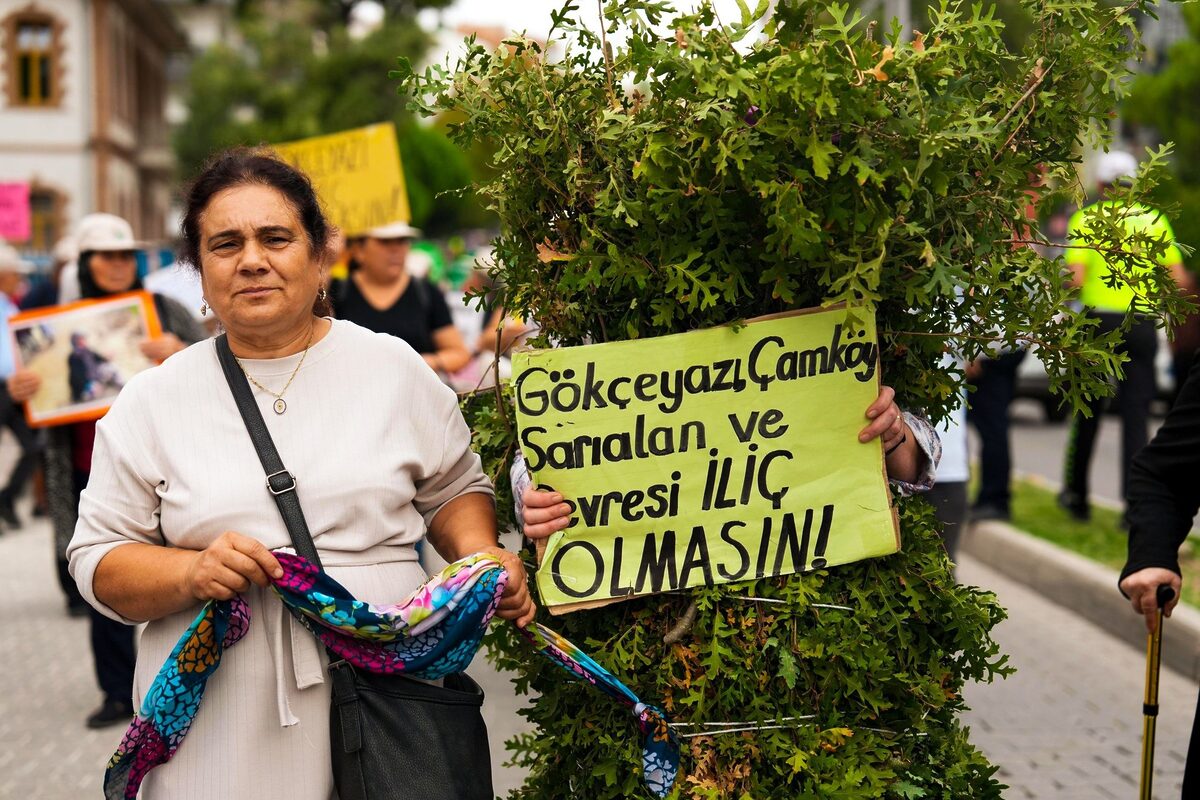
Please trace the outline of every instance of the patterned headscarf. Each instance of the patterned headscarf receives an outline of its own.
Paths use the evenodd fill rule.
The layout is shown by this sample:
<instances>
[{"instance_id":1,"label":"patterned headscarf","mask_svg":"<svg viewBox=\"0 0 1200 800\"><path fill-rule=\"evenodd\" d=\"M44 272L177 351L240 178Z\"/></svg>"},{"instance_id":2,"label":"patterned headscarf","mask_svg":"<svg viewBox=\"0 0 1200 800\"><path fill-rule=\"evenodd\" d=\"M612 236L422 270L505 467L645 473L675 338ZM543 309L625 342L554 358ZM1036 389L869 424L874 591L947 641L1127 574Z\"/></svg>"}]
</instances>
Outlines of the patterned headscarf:
<instances>
[{"instance_id":1,"label":"patterned headscarf","mask_svg":"<svg viewBox=\"0 0 1200 800\"><path fill-rule=\"evenodd\" d=\"M454 562L398 604L379 606L357 600L329 575L299 555L275 553L284 574L271 585L286 606L333 654L366 671L432 680L463 671L474 656L506 586L508 576L499 559L491 554L475 554ZM139 710L108 765L104 784L105 800L134 800L147 772L171 759L184 739L199 708L206 683L219 666L224 649L237 643L248 629L251 611L243 598L208 602L179 640L148 691ZM576 679L585 681L632 710L643 737L643 779L655 797L667 796L678 772L679 745L663 710L642 702L629 688L569 641L536 622L521 631L526 640Z\"/></svg>"}]
</instances>

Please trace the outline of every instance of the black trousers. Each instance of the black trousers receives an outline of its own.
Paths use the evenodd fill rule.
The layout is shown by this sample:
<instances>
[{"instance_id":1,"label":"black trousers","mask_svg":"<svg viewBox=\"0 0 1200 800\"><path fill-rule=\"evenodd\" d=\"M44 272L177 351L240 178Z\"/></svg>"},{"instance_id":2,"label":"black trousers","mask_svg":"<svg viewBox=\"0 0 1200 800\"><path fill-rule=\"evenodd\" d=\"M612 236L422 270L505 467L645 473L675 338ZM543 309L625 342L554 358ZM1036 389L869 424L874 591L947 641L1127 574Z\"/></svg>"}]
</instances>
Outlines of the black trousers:
<instances>
[{"instance_id":1,"label":"black trousers","mask_svg":"<svg viewBox=\"0 0 1200 800\"><path fill-rule=\"evenodd\" d=\"M0 489L0 496L11 502L20 495L33 473L39 455L44 448L42 437L28 426L22 405L13 402L4 383L0 381L0 426L7 427L17 440L21 453L9 476L7 483Z\"/></svg>"},{"instance_id":2,"label":"black trousers","mask_svg":"<svg viewBox=\"0 0 1200 800\"><path fill-rule=\"evenodd\" d=\"M1121 495L1125 498L1130 466L1135 455L1147 444L1150 407L1156 392L1154 363L1158 345L1157 334L1153 321L1147 319L1136 322L1126 334L1117 349L1129 357L1124 366L1125 376L1117 383L1117 396L1122 424L1121 461ZM1109 402L1104 398L1097 398L1088 405L1092 415L1086 418L1078 414L1073 417L1068 437L1064 471L1064 486L1082 500L1088 498L1090 464L1101 417ZM1099 332L1107 333L1117 328L1124 319L1124 314L1091 312L1099 321Z\"/></svg>"},{"instance_id":3,"label":"black trousers","mask_svg":"<svg viewBox=\"0 0 1200 800\"><path fill-rule=\"evenodd\" d=\"M134 628L106 617L89 606L90 620L90 636L97 682L106 698L131 704L136 653L134 641Z\"/></svg>"},{"instance_id":4,"label":"black trousers","mask_svg":"<svg viewBox=\"0 0 1200 800\"><path fill-rule=\"evenodd\" d=\"M1011 491L1010 487L1011 469L1010 428L1009 408L1015 394L1017 369L1026 354L1024 349L982 361L980 374L974 383L975 389L969 396L968 422L976 428L981 440L979 489L974 505L978 507L990 506L1006 514L1010 509Z\"/></svg>"},{"instance_id":5,"label":"black trousers","mask_svg":"<svg viewBox=\"0 0 1200 800\"><path fill-rule=\"evenodd\" d=\"M106 617L89 606L90 620L90 638L97 681L106 698L132 704L132 690L136 657L134 628ZM87 486L88 474L77 469L74 473L73 488L77 505L80 492Z\"/></svg>"}]
</instances>

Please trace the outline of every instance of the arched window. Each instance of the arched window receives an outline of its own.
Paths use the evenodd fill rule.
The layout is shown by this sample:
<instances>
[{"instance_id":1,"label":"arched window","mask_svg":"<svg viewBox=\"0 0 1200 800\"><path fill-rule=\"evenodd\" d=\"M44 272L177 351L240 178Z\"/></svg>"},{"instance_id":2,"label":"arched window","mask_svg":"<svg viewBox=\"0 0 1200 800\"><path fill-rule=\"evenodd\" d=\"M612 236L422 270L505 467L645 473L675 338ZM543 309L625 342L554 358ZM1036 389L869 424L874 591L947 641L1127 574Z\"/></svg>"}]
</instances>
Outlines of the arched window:
<instances>
[{"instance_id":1,"label":"arched window","mask_svg":"<svg viewBox=\"0 0 1200 800\"><path fill-rule=\"evenodd\" d=\"M48 14L30 8L12 13L3 23L5 47L8 57L6 85L9 104L15 106L38 107L58 105L61 97L61 22Z\"/></svg>"}]
</instances>

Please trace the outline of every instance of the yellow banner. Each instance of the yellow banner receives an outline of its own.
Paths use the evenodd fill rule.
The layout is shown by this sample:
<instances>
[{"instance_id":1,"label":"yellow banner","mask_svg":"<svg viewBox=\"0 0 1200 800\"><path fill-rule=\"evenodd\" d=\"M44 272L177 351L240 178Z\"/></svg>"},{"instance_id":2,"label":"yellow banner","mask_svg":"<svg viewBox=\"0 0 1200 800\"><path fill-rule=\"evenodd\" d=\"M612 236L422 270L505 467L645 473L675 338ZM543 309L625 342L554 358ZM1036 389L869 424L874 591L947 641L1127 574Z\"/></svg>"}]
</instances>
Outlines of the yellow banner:
<instances>
[{"instance_id":1,"label":"yellow banner","mask_svg":"<svg viewBox=\"0 0 1200 800\"><path fill-rule=\"evenodd\" d=\"M879 393L878 350L874 318L859 312L852 322L847 310L799 312L752 321L737 332L727 327L651 339L519 353L513 359L520 445L536 483L557 489L575 505L572 526L548 539L537 576L541 599L557 613L618 598L801 572L893 553L899 549L899 532L886 479L880 440L862 445L856 435L867 423L864 412Z\"/></svg>"},{"instance_id":2,"label":"yellow banner","mask_svg":"<svg viewBox=\"0 0 1200 800\"><path fill-rule=\"evenodd\" d=\"M350 236L397 221L409 222L411 217L394 124L389 122L330 135L320 136L272 146L282 158L305 172L311 179L330 219L345 235Z\"/></svg>"}]
</instances>

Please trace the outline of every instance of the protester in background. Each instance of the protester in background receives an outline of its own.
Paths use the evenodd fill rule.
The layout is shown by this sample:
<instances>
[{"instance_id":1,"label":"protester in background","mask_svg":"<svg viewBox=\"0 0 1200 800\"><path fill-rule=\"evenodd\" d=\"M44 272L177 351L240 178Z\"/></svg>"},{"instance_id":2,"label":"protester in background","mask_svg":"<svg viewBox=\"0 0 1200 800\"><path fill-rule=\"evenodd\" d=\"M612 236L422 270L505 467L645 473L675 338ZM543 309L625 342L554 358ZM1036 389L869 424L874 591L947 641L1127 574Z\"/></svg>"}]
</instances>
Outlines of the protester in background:
<instances>
[{"instance_id":1,"label":"protester in background","mask_svg":"<svg viewBox=\"0 0 1200 800\"><path fill-rule=\"evenodd\" d=\"M135 252L140 247L128 222L118 216L91 214L80 226L76 241L80 251L78 276L83 299L97 299L142 288L137 276ZM96 422L82 422L52 428L46 455L48 502L60 558L65 561L67 547L74 532L79 513L80 494L92 473L92 456L97 428ZM97 678L105 699L85 722L90 729L126 722L133 715L132 694L135 658L133 629L91 609L91 642ZM148 358L159 362L206 336L187 310L168 298L154 294L155 306L165 334L141 343L141 352ZM8 381L14 399L23 402L34 396L41 384L38 374L22 369Z\"/></svg>"},{"instance_id":2,"label":"protester in background","mask_svg":"<svg viewBox=\"0 0 1200 800\"><path fill-rule=\"evenodd\" d=\"M16 250L0 240L0 383L0 426L7 427L15 437L21 452L9 475L7 482L0 491L0 518L8 528L15 529L22 527L14 504L32 475L42 446L41 439L28 427L23 404L14 400L6 384L16 371L16 356L7 322L18 310L15 299L33 269L32 264L20 258Z\"/></svg>"},{"instance_id":3,"label":"protester in background","mask_svg":"<svg viewBox=\"0 0 1200 800\"><path fill-rule=\"evenodd\" d=\"M498 547L491 485L483 473L455 398L406 344L324 316L323 278L329 262L329 227L307 177L275 157L238 149L213 159L188 192L184 220L185 260L199 269L205 296L226 329L228 344L250 382L281 457L297 478L307 524L326 571L365 603L396 603L426 580L412 545L425 535L448 561L482 551L499 556L510 576L496 615L526 625L535 614L520 558ZM252 619L238 646L225 652L218 677L207 685L203 712L194 719L188 739L169 762L151 771L142 788L144 798L254 798L258 800L328 800L334 792L329 738L330 684L325 656L316 637L285 610L267 585L280 566L269 550L293 546L211 342L202 344L133 379L98 428L93 479L83 495L78 530L71 546L72 571L89 601L115 622L147 621L138 652L138 687L147 688L204 601L244 596ZM415 775L411 786L391 787L418 799L430 787ZM329 424L341 412L344 424Z\"/></svg>"},{"instance_id":4,"label":"protester in background","mask_svg":"<svg viewBox=\"0 0 1200 800\"><path fill-rule=\"evenodd\" d=\"M1122 424L1122 445L1121 492L1126 495L1129 470L1134 456L1147 442L1147 420L1156 389L1154 363L1158 344L1155 322L1152 317L1139 315L1123 336L1117 351L1129 357L1123 366L1124 374L1117 386ZM1103 199L1076 212L1070 223L1070 236L1075 247L1068 248L1066 260L1071 270L1071 283L1080 290L1080 301L1089 315L1098 320L1099 333L1110 333L1123 323L1135 300L1135 291L1122 280L1111 286L1107 281L1112 271L1105 256L1084 244L1083 238L1089 230L1089 217L1101 209L1112 207L1116 201ZM1058 504L1079 521L1091 518L1088 501L1090 461L1101 415L1107 404L1105 398L1096 398L1089 402L1090 415L1075 414L1071 422L1064 467L1064 487L1058 497ZM1170 243L1160 259L1180 285L1186 285L1181 253L1175 245L1171 226L1161 211L1137 204L1124 210L1123 225L1128 233L1141 232ZM1137 172L1137 160L1127 152L1113 150L1102 155L1097 166L1097 178L1102 196L1118 184L1130 180Z\"/></svg>"},{"instance_id":5,"label":"protester in background","mask_svg":"<svg viewBox=\"0 0 1200 800\"><path fill-rule=\"evenodd\" d=\"M1148 630L1153 631L1157 623L1156 593L1158 586L1165 584L1174 588L1175 596L1164 609L1168 617L1179 601L1182 581L1178 557L1179 548L1187 538L1200 505L1200 385L1200 359L1196 359L1174 405L1152 441L1136 455L1130 468L1127 493L1129 531L1128 558L1119 581L1120 590L1131 602L1134 612L1144 615ZM1200 797L1200 721L1199 717L1193 725L1181 796L1185 798Z\"/></svg>"},{"instance_id":6,"label":"protester in background","mask_svg":"<svg viewBox=\"0 0 1200 800\"><path fill-rule=\"evenodd\" d=\"M979 487L970 512L972 520L1009 520L1011 515L1011 473L1010 406L1015 395L1017 371L1027 352L1023 348L1009 351L1001 351L992 356L978 359L967 366L966 376L973 389L969 396L967 421L975 427L980 437L980 476Z\"/></svg>"},{"instance_id":7,"label":"protester in background","mask_svg":"<svg viewBox=\"0 0 1200 800\"><path fill-rule=\"evenodd\" d=\"M396 336L410 345L441 376L456 372L468 363L470 354L453 322L449 309L440 291L426 280L409 273L407 263L413 239L421 232L407 224L398 222L367 231L364 235L349 240L350 274L348 279L331 283L329 293L335 316L376 332Z\"/></svg>"}]
</instances>

